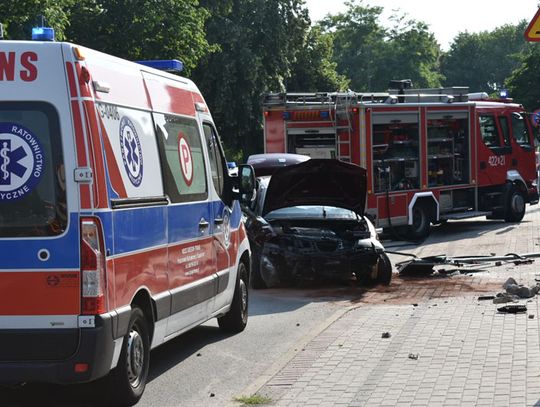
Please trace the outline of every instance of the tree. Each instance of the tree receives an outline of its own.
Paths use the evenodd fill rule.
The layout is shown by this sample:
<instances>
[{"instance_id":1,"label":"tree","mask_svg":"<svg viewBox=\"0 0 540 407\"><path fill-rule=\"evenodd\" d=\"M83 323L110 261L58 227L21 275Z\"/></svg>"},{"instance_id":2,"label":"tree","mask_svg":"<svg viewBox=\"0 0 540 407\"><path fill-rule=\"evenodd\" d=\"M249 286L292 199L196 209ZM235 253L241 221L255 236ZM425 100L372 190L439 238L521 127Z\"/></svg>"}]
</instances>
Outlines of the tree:
<instances>
[{"instance_id":1,"label":"tree","mask_svg":"<svg viewBox=\"0 0 540 407\"><path fill-rule=\"evenodd\" d=\"M198 0L83 0L71 9L71 23L66 32L71 41L130 60L153 59L180 59L184 64L186 76L194 68L202 57L216 49L207 42L204 27L205 21L210 16L207 10L199 6Z\"/></svg>"},{"instance_id":2,"label":"tree","mask_svg":"<svg viewBox=\"0 0 540 407\"><path fill-rule=\"evenodd\" d=\"M538 85L540 82L540 48L536 44L530 47L529 51L526 55L522 57L521 63L518 68L514 70L506 82L511 95L514 99L525 106L530 111L540 108L540 89Z\"/></svg>"},{"instance_id":3,"label":"tree","mask_svg":"<svg viewBox=\"0 0 540 407\"><path fill-rule=\"evenodd\" d=\"M65 39L64 32L69 23L69 9L75 2L75 0L18 0L16 1L6 1L0 2L0 23L4 23L5 35L5 39L18 40L27 40L31 38L31 29L44 24L55 29L56 39L61 40Z\"/></svg>"},{"instance_id":4,"label":"tree","mask_svg":"<svg viewBox=\"0 0 540 407\"><path fill-rule=\"evenodd\" d=\"M310 25L310 20L302 0L205 0L200 3L211 11L212 17L208 20L206 28L208 42L219 45L219 51L205 56L193 74L193 78L202 90L212 111L215 121L229 151L242 151L246 154L262 150L262 121L261 94L266 91L284 91L300 49L304 46L305 35Z\"/></svg>"},{"instance_id":5,"label":"tree","mask_svg":"<svg viewBox=\"0 0 540 407\"><path fill-rule=\"evenodd\" d=\"M516 25L504 25L492 31L485 31L478 33L463 32L458 34L451 45L450 51L443 58L441 64L441 72L446 77L445 86L468 86L473 91L482 91L490 93L503 88L505 80L520 63L520 55L527 51L529 46L525 41L523 37L527 22L523 21Z\"/></svg>"}]
</instances>

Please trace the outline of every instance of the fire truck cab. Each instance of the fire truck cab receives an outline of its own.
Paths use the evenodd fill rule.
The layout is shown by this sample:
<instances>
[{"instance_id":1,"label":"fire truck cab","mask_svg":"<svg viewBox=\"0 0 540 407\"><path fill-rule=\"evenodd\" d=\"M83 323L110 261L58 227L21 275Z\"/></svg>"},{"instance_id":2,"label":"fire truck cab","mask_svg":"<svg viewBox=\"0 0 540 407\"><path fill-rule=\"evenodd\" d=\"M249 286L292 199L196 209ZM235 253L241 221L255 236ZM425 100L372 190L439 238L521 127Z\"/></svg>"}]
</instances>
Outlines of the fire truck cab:
<instances>
[{"instance_id":1,"label":"fire truck cab","mask_svg":"<svg viewBox=\"0 0 540 407\"><path fill-rule=\"evenodd\" d=\"M485 94L470 94L467 87L457 87L430 89L411 89L402 81L393 81L395 88L383 93L294 93L266 94L263 98L264 130L264 145L266 153L281 152L303 154L318 158L334 158L358 164L367 169L368 189L366 210L375 220L377 226L397 230L406 228L407 238L419 239L429 235L430 224L484 215L491 219L503 219L508 222L520 222L524 215L526 203L534 204L538 203L534 142L530 122L524 108L508 99L492 100Z\"/></svg>"}]
</instances>

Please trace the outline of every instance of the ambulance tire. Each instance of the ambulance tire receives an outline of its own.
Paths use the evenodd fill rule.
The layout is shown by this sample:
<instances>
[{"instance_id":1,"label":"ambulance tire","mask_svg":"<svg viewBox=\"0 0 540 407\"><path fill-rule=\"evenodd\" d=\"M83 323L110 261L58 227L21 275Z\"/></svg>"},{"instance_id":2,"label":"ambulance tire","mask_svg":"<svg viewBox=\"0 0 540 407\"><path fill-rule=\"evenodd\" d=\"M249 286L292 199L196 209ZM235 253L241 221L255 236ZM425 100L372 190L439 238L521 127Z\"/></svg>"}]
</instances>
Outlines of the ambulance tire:
<instances>
[{"instance_id":1,"label":"ambulance tire","mask_svg":"<svg viewBox=\"0 0 540 407\"><path fill-rule=\"evenodd\" d=\"M384 252L380 254L377 264L377 274L376 283L384 285L389 285L391 281L392 275L392 265L388 256Z\"/></svg>"},{"instance_id":2,"label":"ambulance tire","mask_svg":"<svg viewBox=\"0 0 540 407\"><path fill-rule=\"evenodd\" d=\"M247 270L244 263L240 262L238 269L238 276L235 287L232 303L229 311L221 317L218 317L218 326L224 331L232 333L238 333L243 331L247 325L248 315L248 285Z\"/></svg>"},{"instance_id":3,"label":"ambulance tire","mask_svg":"<svg viewBox=\"0 0 540 407\"><path fill-rule=\"evenodd\" d=\"M525 197L521 191L517 187L513 187L508 191L507 198L505 204L505 214L504 218L506 222L520 222L523 218L525 214L526 205L526 201Z\"/></svg>"},{"instance_id":4,"label":"ambulance tire","mask_svg":"<svg viewBox=\"0 0 540 407\"><path fill-rule=\"evenodd\" d=\"M413 209L412 216L413 214L412 224L408 228L408 236L415 240L426 238L429 235L431 226L430 224L430 220L428 216L428 210L426 206L422 204L416 204Z\"/></svg>"},{"instance_id":5,"label":"ambulance tire","mask_svg":"<svg viewBox=\"0 0 540 407\"><path fill-rule=\"evenodd\" d=\"M111 372L110 383L110 391L114 398L117 406L131 406L137 403L141 397L144 391L148 375L150 350L149 333L148 324L143 312L139 307L133 307L127 333L124 339L117 367Z\"/></svg>"}]
</instances>

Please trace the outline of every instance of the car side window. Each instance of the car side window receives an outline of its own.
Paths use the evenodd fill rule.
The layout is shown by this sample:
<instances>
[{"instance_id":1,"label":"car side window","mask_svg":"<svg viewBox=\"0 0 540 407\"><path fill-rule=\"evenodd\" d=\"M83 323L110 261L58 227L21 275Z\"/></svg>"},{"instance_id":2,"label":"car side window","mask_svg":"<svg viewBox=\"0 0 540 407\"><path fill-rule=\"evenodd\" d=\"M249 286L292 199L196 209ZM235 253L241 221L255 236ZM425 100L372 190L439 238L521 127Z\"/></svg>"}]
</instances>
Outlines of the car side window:
<instances>
[{"instance_id":1,"label":"car side window","mask_svg":"<svg viewBox=\"0 0 540 407\"><path fill-rule=\"evenodd\" d=\"M500 116L498 117L499 121L499 124L501 127L503 133L503 137L505 146L511 146L510 137L510 130L508 120L506 116Z\"/></svg>"},{"instance_id":2,"label":"car side window","mask_svg":"<svg viewBox=\"0 0 540 407\"><path fill-rule=\"evenodd\" d=\"M154 114L154 120L162 164L163 177L165 184L165 190L172 203L206 200L208 196L206 176L206 171L201 138L196 120L170 115Z\"/></svg>"},{"instance_id":3,"label":"car side window","mask_svg":"<svg viewBox=\"0 0 540 407\"><path fill-rule=\"evenodd\" d=\"M212 178L215 189L219 197L222 199L224 198L225 170L225 161L217 134L213 126L209 123L205 122L203 125L207 147L209 155Z\"/></svg>"}]
</instances>

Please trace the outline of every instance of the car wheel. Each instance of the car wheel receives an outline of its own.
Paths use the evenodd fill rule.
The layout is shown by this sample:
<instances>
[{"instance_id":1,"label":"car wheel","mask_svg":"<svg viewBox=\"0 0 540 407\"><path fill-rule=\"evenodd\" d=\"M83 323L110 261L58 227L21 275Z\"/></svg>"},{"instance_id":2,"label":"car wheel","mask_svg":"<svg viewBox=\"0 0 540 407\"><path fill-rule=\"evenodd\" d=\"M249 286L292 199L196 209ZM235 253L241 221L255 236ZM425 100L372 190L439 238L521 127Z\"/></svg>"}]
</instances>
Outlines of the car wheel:
<instances>
[{"instance_id":1,"label":"car wheel","mask_svg":"<svg viewBox=\"0 0 540 407\"><path fill-rule=\"evenodd\" d=\"M137 403L141 397L144 391L148 375L150 350L148 324L143 312L140 308L134 307L132 311L127 334L124 338L121 352L117 367L111 372L110 383L110 390L117 405L126 406L131 406Z\"/></svg>"},{"instance_id":2,"label":"car wheel","mask_svg":"<svg viewBox=\"0 0 540 407\"><path fill-rule=\"evenodd\" d=\"M392 275L392 265L389 258L385 252L380 254L377 265L377 276L376 281L378 284L389 285L391 281Z\"/></svg>"},{"instance_id":3,"label":"car wheel","mask_svg":"<svg viewBox=\"0 0 540 407\"><path fill-rule=\"evenodd\" d=\"M428 236L430 232L430 221L428 217L428 212L426 207L422 204L418 204L414 206L412 216L413 216L412 223L408 228L409 234L413 239L419 239L424 238Z\"/></svg>"},{"instance_id":4,"label":"car wheel","mask_svg":"<svg viewBox=\"0 0 540 407\"><path fill-rule=\"evenodd\" d=\"M522 192L515 187L512 187L509 192L505 204L505 216L504 218L506 222L520 222L523 218L525 214L526 202L525 198Z\"/></svg>"},{"instance_id":5,"label":"car wheel","mask_svg":"<svg viewBox=\"0 0 540 407\"><path fill-rule=\"evenodd\" d=\"M245 265L241 262L238 268L238 276L230 309L226 314L218 318L218 324L221 329L228 332L238 333L244 330L247 324L248 316L248 288L247 271Z\"/></svg>"},{"instance_id":6,"label":"car wheel","mask_svg":"<svg viewBox=\"0 0 540 407\"><path fill-rule=\"evenodd\" d=\"M250 277L250 283L252 288L257 289L263 289L267 288L266 284L263 279L261 275L261 271L260 266L261 260L259 251L253 248L252 257L252 261Z\"/></svg>"}]
</instances>

